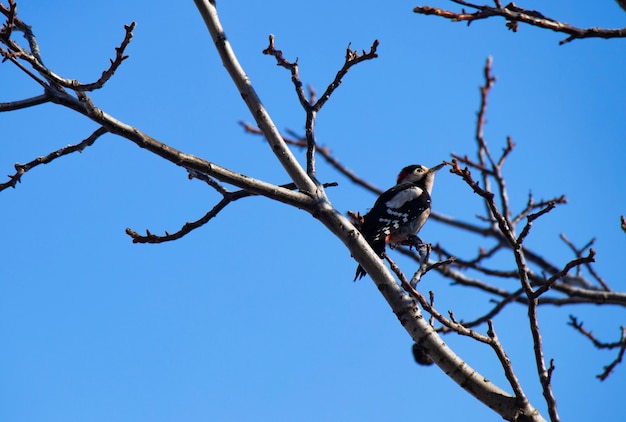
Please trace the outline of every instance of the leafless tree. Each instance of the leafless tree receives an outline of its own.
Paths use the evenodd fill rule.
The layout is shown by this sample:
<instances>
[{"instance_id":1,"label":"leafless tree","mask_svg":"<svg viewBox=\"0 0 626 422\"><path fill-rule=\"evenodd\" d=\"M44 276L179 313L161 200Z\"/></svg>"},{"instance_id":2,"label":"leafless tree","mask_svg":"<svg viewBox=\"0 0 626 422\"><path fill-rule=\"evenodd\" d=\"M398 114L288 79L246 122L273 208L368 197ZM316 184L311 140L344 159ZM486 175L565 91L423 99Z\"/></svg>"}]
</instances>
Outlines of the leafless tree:
<instances>
[{"instance_id":1,"label":"leafless tree","mask_svg":"<svg viewBox=\"0 0 626 422\"><path fill-rule=\"evenodd\" d=\"M135 243L160 243L175 240L212 221L231 202L258 195L307 211L336 236L368 273L414 342L417 361L427 364L433 362L470 394L508 421L544 420L536 406L531 404L496 333L494 319L505 307L519 305L526 307L537 373L551 421L559 420L551 379L555 365L545 358L537 309L544 305L571 306L589 304L626 306L626 293L613 291L594 269L595 252L591 242L579 248L562 235L563 241L571 248L573 257L568 263L556 263L524 244L535 221L566 201L564 195L537 202L531 195L522 210L512 210L502 169L515 147L513 140L508 137L500 154L495 154L488 144L483 131L489 95L495 81L489 59L485 65L475 137L476 151L473 155L452 153L449 171L462 180L484 206L484 214L475 221L433 213L432 218L465 233L479 234L490 244L475 256L464 258L453 249L454 245L424 245L416 250L400 247L399 252L414 258L418 270L407 276L389 256L385 257L389 267L374 253L358 231L358 213L354 209L347 218L344 211L334 209L327 197L326 188L333 185L321 183L316 176L316 159L321 157L360 187L378 194L377 188L349 170L326 148L319 148L315 133L316 115L330 99L352 66L377 58L378 41L374 41L368 50L346 49L345 62L319 97L312 87L307 89L300 78L298 61L287 60L271 35L265 52L289 73L305 117L305 135L279 132L246 75L227 39L218 17L214 0L194 0L225 67L250 111L255 123L241 123L246 131L263 137L291 179L290 183L278 185L232 171L211 161L180 151L132 126L118 120L96 105L89 93L104 87L127 58L125 51L132 39L135 23L125 26L125 35L108 67L97 81L87 83L65 78L46 66L32 28L17 15L15 1L9 0L7 4L0 3L5 22L0 31L0 52L4 61L17 67L41 87L42 94L0 104L0 112L7 112L50 103L68 108L97 123L99 127L81 142L62 148L23 164L16 164L14 173L0 186L0 190L15 188L26 172L38 166L89 147L106 133L115 134L184 169L189 177L201 180L222 196L221 200L199 220L184 224L179 230L161 235L126 230ZM496 0L494 6L481 6L462 1L452 1L475 12L452 12L427 6L414 8L414 12L467 22L495 17L505 18L508 28L515 31L520 22L568 34L565 43L580 38L597 37L610 38L626 36L626 30L580 29L511 4L503 6ZM444 314L435 307L435 294L430 291L427 299L418 289L420 280L430 271L436 271L457 285L483 292L493 298L495 305L473 321L461 321L451 312ZM500 386L488 381L459 357L442 339L448 332L466 336L489 347L506 375L508 386ZM622 326L620 338L612 342L601 342L572 315L570 325L598 347L617 350L616 359L605 367L599 378L606 379L622 359L626 345L626 332ZM503 252L514 256L515 267L505 271L496 269L492 259ZM291 148L304 148L307 152L305 169L295 158ZM514 280L505 290L492 280ZM466 276L468 268L484 276L479 279ZM15 33L25 36L26 45L16 41ZM626 232L626 224L622 216L621 226Z\"/></svg>"}]
</instances>

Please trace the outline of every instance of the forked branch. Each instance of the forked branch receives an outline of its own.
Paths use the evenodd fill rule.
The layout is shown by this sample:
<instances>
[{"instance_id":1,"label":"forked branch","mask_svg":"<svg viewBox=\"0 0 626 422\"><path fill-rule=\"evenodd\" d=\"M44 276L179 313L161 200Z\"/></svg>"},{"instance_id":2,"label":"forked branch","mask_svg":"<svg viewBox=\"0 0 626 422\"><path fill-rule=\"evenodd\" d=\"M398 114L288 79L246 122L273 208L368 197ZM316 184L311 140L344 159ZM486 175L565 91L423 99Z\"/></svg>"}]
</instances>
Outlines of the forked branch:
<instances>
[{"instance_id":1,"label":"forked branch","mask_svg":"<svg viewBox=\"0 0 626 422\"><path fill-rule=\"evenodd\" d=\"M276 59L277 65L285 68L289 70L291 74L291 78L295 88L298 99L306 114L305 131L305 136L307 151L307 173L314 181L316 176L316 168L315 161L317 146L314 129L317 114L328 100L333 92L341 83L342 79L351 67L363 61L372 59L378 57L376 51L378 44L378 40L375 40L371 47L369 53L364 51L360 54L355 50L351 50L349 45L346 52L345 62L342 67L337 73L334 80L328 86L325 91L319 99L315 99L315 92L309 88L309 98L306 97L303 85L299 75L299 68L297 60L292 62L284 58L283 54L281 50L276 49L274 36L270 34L268 47L263 50L263 54L271 55Z\"/></svg>"},{"instance_id":2,"label":"forked branch","mask_svg":"<svg viewBox=\"0 0 626 422\"><path fill-rule=\"evenodd\" d=\"M530 404L514 371L511 363L502 345L497 338L492 321L488 321L489 330L486 336L474 330L468 328L456 320L453 313L449 312L450 318L447 318L433 307L433 291L430 292L431 300L427 301L422 294L417 291L414 286L391 259L387 257L389 263L392 270L398 277L403 287L409 294L414 299L420 304L420 306L436 320L450 330L490 346L494 351L505 373L507 379L514 392L515 400L519 408L528 412L531 408ZM418 342L417 344L420 351L429 356L429 349Z\"/></svg>"},{"instance_id":3,"label":"forked branch","mask_svg":"<svg viewBox=\"0 0 626 422\"><path fill-rule=\"evenodd\" d=\"M187 222L177 231L173 233L165 232L165 235L156 235L147 230L145 235L141 235L128 227L125 231L132 239L133 243L163 243L180 239L194 230L201 227L217 216L227 205L240 199L258 195L245 190L240 190L232 192L207 175L193 171L189 171L189 179L196 178L204 181L222 195L222 199L209 211L201 218L192 222ZM293 190L297 188L294 183L280 185L281 188ZM326 183L322 186L327 187L337 186L337 183Z\"/></svg>"},{"instance_id":4,"label":"forked branch","mask_svg":"<svg viewBox=\"0 0 626 422\"><path fill-rule=\"evenodd\" d=\"M610 350L617 349L618 353L614 360L604 367L604 371L596 376L602 381L606 380L617 365L622 362L626 349L626 327L620 327L621 333L620 339L618 341L610 343L599 341L591 331L584 328L582 320L579 322L577 318L571 315L570 316L570 320L568 324L571 326L577 331L590 340L597 349L606 349Z\"/></svg>"}]
</instances>

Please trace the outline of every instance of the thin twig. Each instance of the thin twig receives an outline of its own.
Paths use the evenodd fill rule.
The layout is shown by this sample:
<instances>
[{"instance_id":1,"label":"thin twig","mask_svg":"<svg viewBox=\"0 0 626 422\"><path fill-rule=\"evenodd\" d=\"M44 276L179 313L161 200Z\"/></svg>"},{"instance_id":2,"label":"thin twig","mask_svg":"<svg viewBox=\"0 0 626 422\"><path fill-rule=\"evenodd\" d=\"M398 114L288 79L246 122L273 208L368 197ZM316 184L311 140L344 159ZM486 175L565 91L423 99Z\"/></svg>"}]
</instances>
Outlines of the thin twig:
<instances>
[{"instance_id":1,"label":"thin twig","mask_svg":"<svg viewBox=\"0 0 626 422\"><path fill-rule=\"evenodd\" d=\"M534 293L534 297L537 298L550 289L554 284L558 280L562 279L571 269L579 266L586 263L595 262L594 255L595 257L595 251L591 248L587 257L580 257L568 262L562 270L555 274L551 277L538 289Z\"/></svg>"},{"instance_id":2,"label":"thin twig","mask_svg":"<svg viewBox=\"0 0 626 422\"><path fill-rule=\"evenodd\" d=\"M537 212L532 214L529 214L527 218L527 222L517 239L517 243L521 245L529 233L533 223L536 219L544 215L553 210L556 206L557 202L553 200L548 202L548 203L544 208Z\"/></svg>"},{"instance_id":3,"label":"thin twig","mask_svg":"<svg viewBox=\"0 0 626 422\"><path fill-rule=\"evenodd\" d=\"M378 57L377 48L379 44L379 40L374 40L368 53L364 50L360 53L356 50L352 50L349 44L346 50L345 61L343 66L337 73L333 81L328 86L324 92L314 104L314 107L318 112L328 100L337 87L341 84L343 78L352 67L361 62L374 59Z\"/></svg>"},{"instance_id":4,"label":"thin twig","mask_svg":"<svg viewBox=\"0 0 626 422\"><path fill-rule=\"evenodd\" d=\"M16 184L20 182L23 175L30 170L42 164L47 164L60 157L76 152L81 152L86 148L92 145L99 137L108 132L104 127L100 127L84 140L77 144L67 146L52 152L44 156L39 157L25 164L16 163L15 165L16 173L9 176L9 181L4 183L0 183L0 191L1 191L9 187L15 188Z\"/></svg>"},{"instance_id":5,"label":"thin twig","mask_svg":"<svg viewBox=\"0 0 626 422\"><path fill-rule=\"evenodd\" d=\"M359 176L340 162L337 158L334 157L330 148L323 146L317 146L316 152L320 155L334 168L341 174L357 185L360 186L373 193L379 195L383 192L383 190L372 184L365 179ZM306 140L292 131L288 129L285 131L291 136L282 135L286 144L301 148L307 148ZM263 133L257 128L245 122L240 121L239 123L247 133L263 136ZM433 213L430 218L435 218L439 217Z\"/></svg>"}]
</instances>

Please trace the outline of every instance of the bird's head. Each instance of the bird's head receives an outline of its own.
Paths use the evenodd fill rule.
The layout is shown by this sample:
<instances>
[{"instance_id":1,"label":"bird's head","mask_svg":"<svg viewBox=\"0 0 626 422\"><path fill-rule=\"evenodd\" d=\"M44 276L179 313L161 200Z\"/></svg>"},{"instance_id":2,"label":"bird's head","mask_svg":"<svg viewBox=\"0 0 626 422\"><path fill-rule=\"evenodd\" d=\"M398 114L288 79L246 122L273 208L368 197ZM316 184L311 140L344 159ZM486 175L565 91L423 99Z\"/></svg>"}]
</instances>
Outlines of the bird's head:
<instances>
[{"instance_id":1,"label":"bird's head","mask_svg":"<svg viewBox=\"0 0 626 422\"><path fill-rule=\"evenodd\" d=\"M411 165L403 168L398 175L397 180L397 184L406 183L413 183L425 188L428 193L431 194L435 173L448 163L445 161L442 163L430 168L418 164L416 165Z\"/></svg>"}]
</instances>

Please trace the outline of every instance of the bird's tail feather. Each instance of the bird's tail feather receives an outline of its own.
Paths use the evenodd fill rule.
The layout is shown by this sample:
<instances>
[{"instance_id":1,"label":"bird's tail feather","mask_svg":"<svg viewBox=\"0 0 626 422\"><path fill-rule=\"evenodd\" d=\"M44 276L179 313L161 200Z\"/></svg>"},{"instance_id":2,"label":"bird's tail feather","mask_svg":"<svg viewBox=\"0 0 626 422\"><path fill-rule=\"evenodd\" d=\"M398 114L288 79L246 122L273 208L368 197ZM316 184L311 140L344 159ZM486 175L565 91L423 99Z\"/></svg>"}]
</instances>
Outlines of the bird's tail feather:
<instances>
[{"instance_id":1,"label":"bird's tail feather","mask_svg":"<svg viewBox=\"0 0 626 422\"><path fill-rule=\"evenodd\" d=\"M360 279L364 277L367 273L361 265L358 265L356 272L355 277L353 281L357 281L357 279Z\"/></svg>"}]
</instances>

